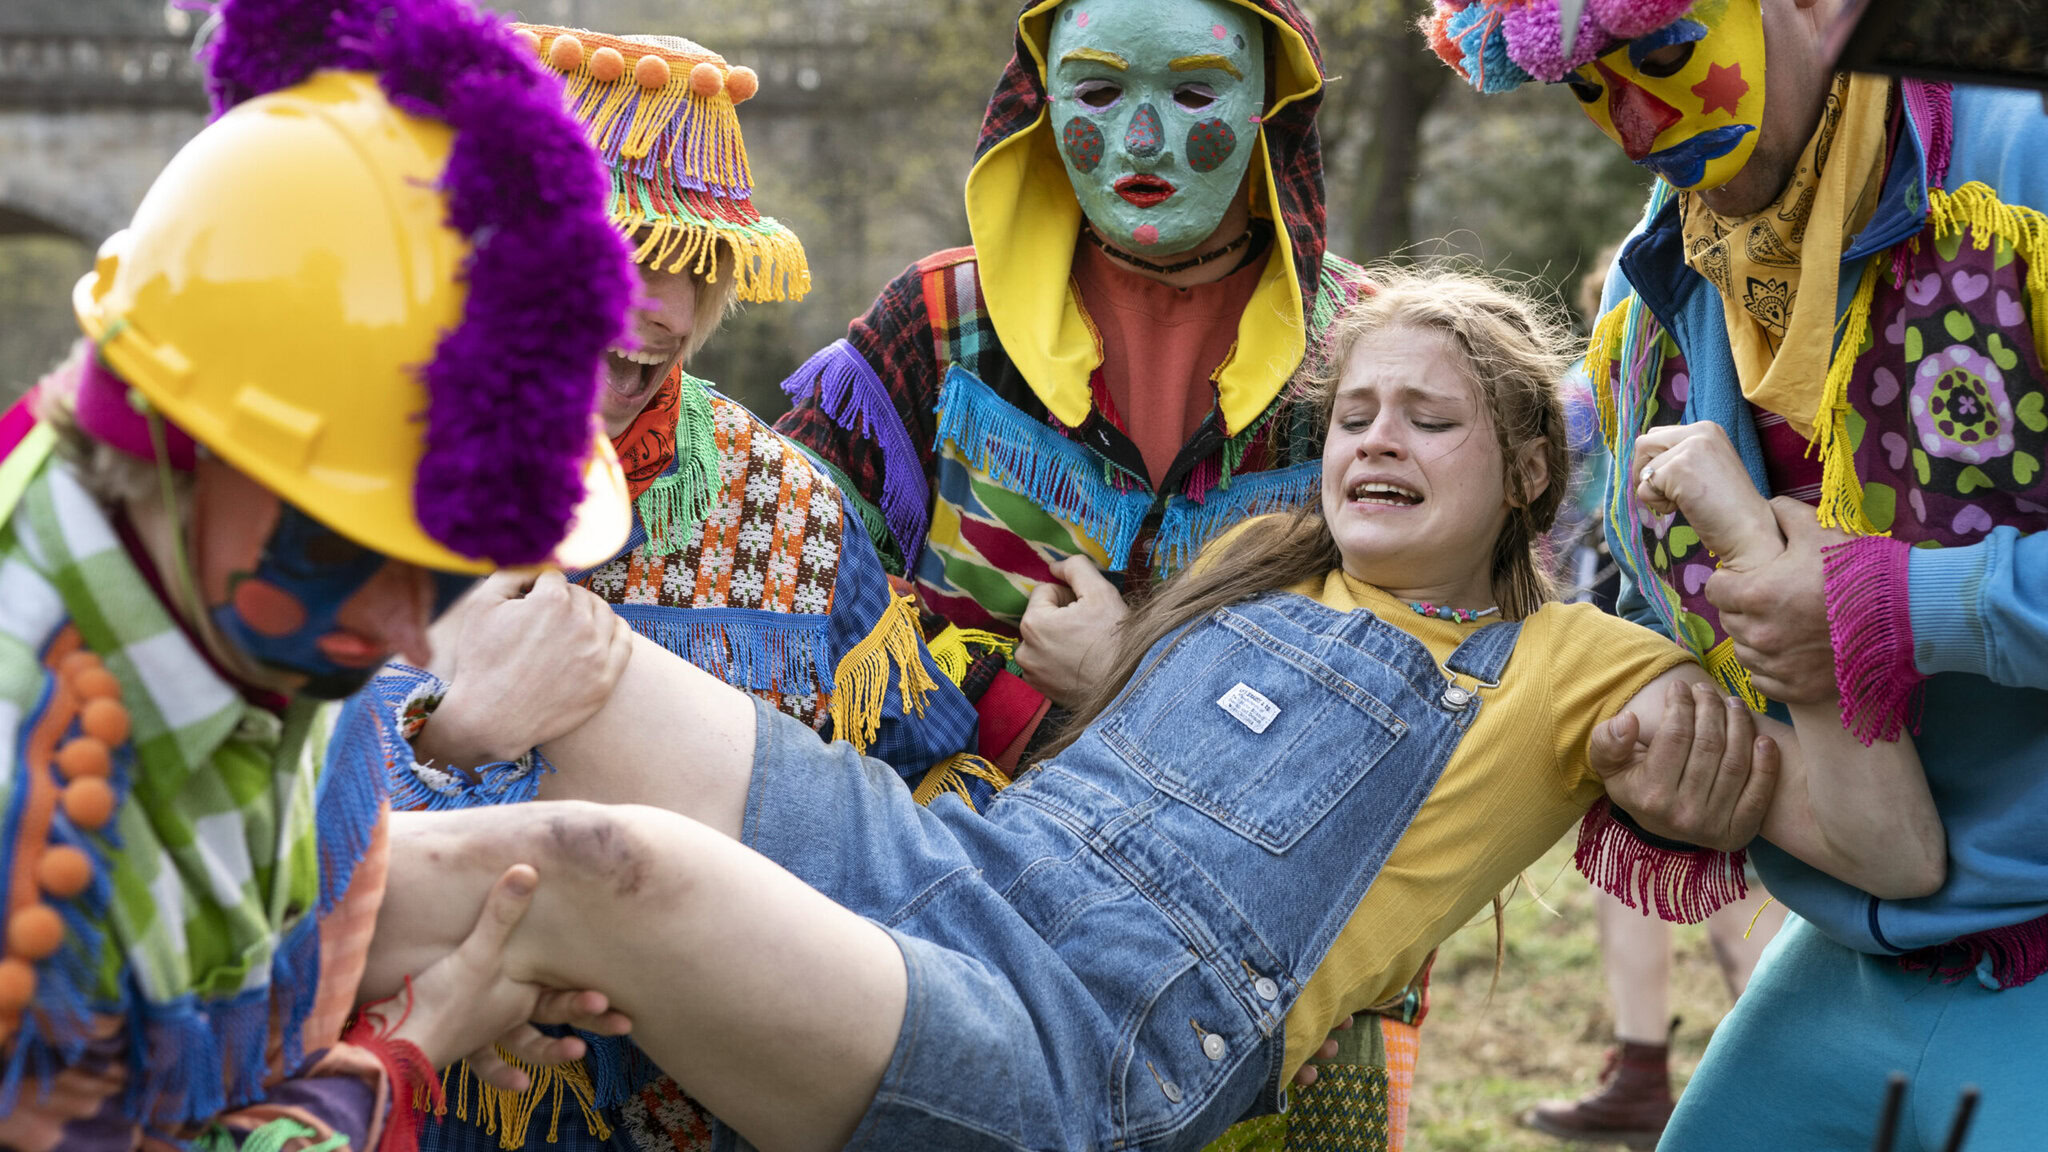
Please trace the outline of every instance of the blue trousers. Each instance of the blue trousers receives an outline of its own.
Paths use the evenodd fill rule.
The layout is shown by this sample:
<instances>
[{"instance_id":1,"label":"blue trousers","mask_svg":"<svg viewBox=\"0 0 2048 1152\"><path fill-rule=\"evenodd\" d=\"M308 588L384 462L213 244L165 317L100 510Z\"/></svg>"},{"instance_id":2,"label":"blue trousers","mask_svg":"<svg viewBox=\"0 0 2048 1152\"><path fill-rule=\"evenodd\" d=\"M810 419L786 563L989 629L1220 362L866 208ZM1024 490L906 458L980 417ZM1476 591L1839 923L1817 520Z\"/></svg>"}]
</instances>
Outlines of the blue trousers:
<instances>
[{"instance_id":1,"label":"blue trousers","mask_svg":"<svg viewBox=\"0 0 2048 1152\"><path fill-rule=\"evenodd\" d=\"M1835 943L1794 915L1766 951L1747 990L1717 1031L1660 1144L1659 1152L1798 1152L1871 1148L1889 1073L1900 1071L1910 1080L1893 1145L1894 1152L1941 1152L1962 1086L1974 1083L1982 1093L1965 1152L2035 1152L2048 1146L2048 979L2000 991L1971 976L1949 984Z\"/></svg>"}]
</instances>

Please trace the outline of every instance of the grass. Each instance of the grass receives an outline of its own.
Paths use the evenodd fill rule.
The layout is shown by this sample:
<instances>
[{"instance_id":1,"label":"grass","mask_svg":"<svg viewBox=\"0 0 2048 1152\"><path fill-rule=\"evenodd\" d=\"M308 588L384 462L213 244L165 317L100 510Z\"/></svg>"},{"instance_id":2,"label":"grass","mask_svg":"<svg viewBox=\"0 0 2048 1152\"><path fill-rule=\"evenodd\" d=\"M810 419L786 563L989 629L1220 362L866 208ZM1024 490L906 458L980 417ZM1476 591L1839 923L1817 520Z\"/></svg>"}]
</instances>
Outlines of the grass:
<instances>
[{"instance_id":1,"label":"grass","mask_svg":"<svg viewBox=\"0 0 2048 1152\"><path fill-rule=\"evenodd\" d=\"M1433 973L1431 1011L1423 1027L1408 1147L1415 1152L1567 1152L1575 1146L1518 1126L1514 1116L1540 1099L1576 1096L1594 1087L1611 1036L1612 1017L1599 955L1591 890L1570 864L1573 833L1528 870L1506 913L1506 956L1493 991L1495 940L1490 914L1457 934L1442 947ZM1716 1025L1730 1005L1703 928L1678 927L1673 933L1671 1011L1684 1018L1673 1048L1674 1091L1692 1071Z\"/></svg>"}]
</instances>

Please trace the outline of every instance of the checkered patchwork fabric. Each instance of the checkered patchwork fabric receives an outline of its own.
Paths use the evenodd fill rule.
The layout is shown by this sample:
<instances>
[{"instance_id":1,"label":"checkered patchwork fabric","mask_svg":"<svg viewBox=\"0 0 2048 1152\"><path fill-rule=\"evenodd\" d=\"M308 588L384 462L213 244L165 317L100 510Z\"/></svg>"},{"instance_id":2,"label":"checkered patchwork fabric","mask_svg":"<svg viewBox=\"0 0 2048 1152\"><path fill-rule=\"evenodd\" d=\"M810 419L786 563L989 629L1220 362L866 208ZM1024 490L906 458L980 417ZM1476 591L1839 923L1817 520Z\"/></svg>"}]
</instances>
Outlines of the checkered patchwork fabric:
<instances>
[{"instance_id":1,"label":"checkered patchwork fabric","mask_svg":"<svg viewBox=\"0 0 2048 1152\"><path fill-rule=\"evenodd\" d=\"M25 485L0 484L15 496L0 532L0 793L0 892L21 888L24 869L48 843L76 847L93 861L91 884L60 903L66 931L59 951L38 962L34 1004L0 1058L6 1093L28 1092L121 1034L134 1097L151 1103L145 1121L157 1132L189 1131L218 1113L260 1100L278 1071L292 1076L335 1037L304 1034L327 1010L315 1008L324 971L318 918L336 909L371 845L382 808L385 744L378 728L339 730L337 708L306 700L277 715L248 704L185 637L129 558L108 519L65 462L47 458L27 462L19 448L0 468ZM49 749L80 735L75 697L55 690L57 657L77 647L95 653L117 680L132 732L112 753L113 820L97 831L74 821L64 805L31 826L24 818L30 792L62 785Z\"/></svg>"}]
</instances>

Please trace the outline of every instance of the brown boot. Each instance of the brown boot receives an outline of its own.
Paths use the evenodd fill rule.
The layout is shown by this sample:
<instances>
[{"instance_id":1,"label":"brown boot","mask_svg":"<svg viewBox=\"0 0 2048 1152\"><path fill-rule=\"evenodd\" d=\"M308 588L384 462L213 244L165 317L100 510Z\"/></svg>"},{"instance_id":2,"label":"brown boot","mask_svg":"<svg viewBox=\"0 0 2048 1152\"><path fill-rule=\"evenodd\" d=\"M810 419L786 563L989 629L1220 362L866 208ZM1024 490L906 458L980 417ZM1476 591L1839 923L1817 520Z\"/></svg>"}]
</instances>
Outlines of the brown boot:
<instances>
[{"instance_id":1,"label":"brown boot","mask_svg":"<svg viewBox=\"0 0 2048 1152\"><path fill-rule=\"evenodd\" d=\"M1622 1042L1608 1051L1599 1088L1575 1101L1545 1101L1526 1111L1520 1119L1526 1127L1571 1140L1607 1143L1619 1142L1631 1148L1654 1149L1674 1108L1667 1070L1668 1046Z\"/></svg>"}]
</instances>

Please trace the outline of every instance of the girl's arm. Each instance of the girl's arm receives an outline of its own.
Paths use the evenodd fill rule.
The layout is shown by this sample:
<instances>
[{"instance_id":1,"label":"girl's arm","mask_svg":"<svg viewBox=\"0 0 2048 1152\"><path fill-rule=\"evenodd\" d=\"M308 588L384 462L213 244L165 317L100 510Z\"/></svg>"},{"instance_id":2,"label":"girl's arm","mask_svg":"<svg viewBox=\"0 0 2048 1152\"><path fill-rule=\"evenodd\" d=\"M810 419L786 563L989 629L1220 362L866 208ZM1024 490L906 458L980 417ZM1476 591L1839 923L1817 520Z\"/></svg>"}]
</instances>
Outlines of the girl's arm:
<instances>
[{"instance_id":1,"label":"girl's arm","mask_svg":"<svg viewBox=\"0 0 2048 1152\"><path fill-rule=\"evenodd\" d=\"M1793 726L1758 717L1763 736L1776 742L1782 753L1782 777L1763 820L1763 836L1816 867L1883 899L1904 899L1931 894L1945 881L1945 838L1914 743L1908 738L1867 748L1843 728L1833 697L1804 705L1789 704ZM1723 568L1750 569L1767 563L1785 548L1774 512L1751 484L1744 466L1720 426L1709 422L1656 429L1637 439L1635 487L1638 500L1655 512L1681 511ZM1660 717L1662 698L1651 694L1670 676L1707 685L1705 672L1690 666L1659 679L1627 706L1646 728ZM1748 709L1737 699L1723 703L1745 723L1728 725L1748 739Z\"/></svg>"},{"instance_id":2,"label":"girl's arm","mask_svg":"<svg viewBox=\"0 0 2048 1152\"><path fill-rule=\"evenodd\" d=\"M1629 767L1605 778L1610 797L1660 835L1669 828L1692 840L1720 826L1742 824L1711 815L1739 810L1759 793L1740 773L1699 769L1738 760L1746 743L1760 767L1771 758L1766 744L1776 744L1777 780L1761 819L1762 836L1815 867L1882 899L1907 899L1931 894L1946 880L1945 836L1912 740L1866 748L1840 726L1831 702L1792 707L1793 727L1751 713L1741 701L1723 697L1702 668L1685 663L1652 681L1603 726L1602 741L1635 745ZM1690 746L1692 768L1677 776L1648 769L1653 741ZM1655 741L1637 735L1658 732Z\"/></svg>"}]
</instances>

